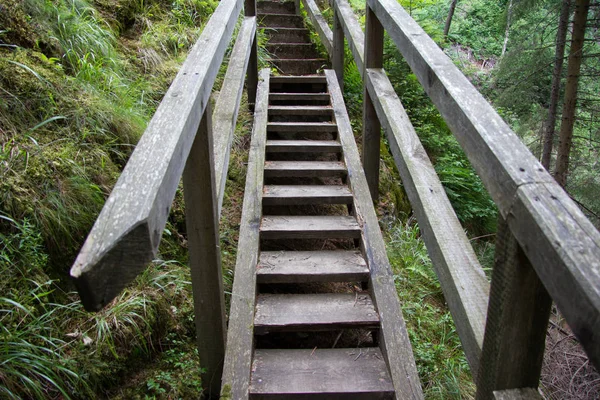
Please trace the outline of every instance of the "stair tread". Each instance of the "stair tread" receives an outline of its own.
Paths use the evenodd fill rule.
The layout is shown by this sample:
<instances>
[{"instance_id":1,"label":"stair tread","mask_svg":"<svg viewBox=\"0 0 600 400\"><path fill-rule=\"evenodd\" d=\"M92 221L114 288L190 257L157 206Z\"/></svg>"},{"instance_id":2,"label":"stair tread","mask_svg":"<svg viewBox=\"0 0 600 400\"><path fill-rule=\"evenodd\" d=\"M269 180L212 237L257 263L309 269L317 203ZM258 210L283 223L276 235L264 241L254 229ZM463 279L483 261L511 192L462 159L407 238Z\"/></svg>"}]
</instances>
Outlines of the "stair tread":
<instances>
[{"instance_id":1,"label":"stair tread","mask_svg":"<svg viewBox=\"0 0 600 400\"><path fill-rule=\"evenodd\" d=\"M280 100L284 100L311 99L311 100L315 99L322 100L329 99L329 93L296 93L290 92L292 93L281 92L273 93L273 92L268 95L271 100L275 99Z\"/></svg>"},{"instance_id":2,"label":"stair tread","mask_svg":"<svg viewBox=\"0 0 600 400\"><path fill-rule=\"evenodd\" d=\"M337 176L344 176L347 172L345 164L343 162L335 161L266 161L264 171L266 177L314 177Z\"/></svg>"},{"instance_id":3,"label":"stair tread","mask_svg":"<svg viewBox=\"0 0 600 400\"><path fill-rule=\"evenodd\" d=\"M330 106L279 106L271 105L268 109L270 115L324 115L331 114L333 110Z\"/></svg>"},{"instance_id":4,"label":"stair tread","mask_svg":"<svg viewBox=\"0 0 600 400\"><path fill-rule=\"evenodd\" d=\"M266 145L266 151L269 152L341 152L342 148L340 143L338 141L330 140L267 140Z\"/></svg>"},{"instance_id":5,"label":"stair tread","mask_svg":"<svg viewBox=\"0 0 600 400\"><path fill-rule=\"evenodd\" d=\"M353 395L351 399L373 399L392 398L394 390L384 358L379 348L343 349L309 349L305 350L295 349L255 349L249 393L253 395L279 395L283 398L291 398L291 396L307 396L301 398L323 399L338 395Z\"/></svg>"},{"instance_id":6,"label":"stair tread","mask_svg":"<svg viewBox=\"0 0 600 400\"><path fill-rule=\"evenodd\" d=\"M267 125L267 132L297 132L301 131L318 132L337 132L337 124L333 122L269 122Z\"/></svg>"},{"instance_id":7,"label":"stair tread","mask_svg":"<svg viewBox=\"0 0 600 400\"><path fill-rule=\"evenodd\" d=\"M322 75L307 75L303 76L275 76L271 77L270 84L286 83L319 83L326 84L326 78ZM299 44L302 45L312 45L310 44ZM291 45L290 43L286 45Z\"/></svg>"},{"instance_id":8,"label":"stair tread","mask_svg":"<svg viewBox=\"0 0 600 400\"><path fill-rule=\"evenodd\" d=\"M263 192L263 203L266 205L281 205L314 204L350 204L353 199L352 193L347 186L337 185L265 185Z\"/></svg>"},{"instance_id":9,"label":"stair tread","mask_svg":"<svg viewBox=\"0 0 600 400\"><path fill-rule=\"evenodd\" d=\"M269 251L261 252L257 268L257 283L289 283L312 282L353 282L364 281L368 279L369 270L364 259L359 251L351 250L324 250L320 251Z\"/></svg>"},{"instance_id":10,"label":"stair tread","mask_svg":"<svg viewBox=\"0 0 600 400\"><path fill-rule=\"evenodd\" d=\"M380 320L370 296L366 293L328 293L326 294L260 294L257 299L255 312L254 327L257 334L273 331L284 331L329 330L351 327L359 328L376 327Z\"/></svg>"},{"instance_id":11,"label":"stair tread","mask_svg":"<svg viewBox=\"0 0 600 400\"><path fill-rule=\"evenodd\" d=\"M359 238L361 233L361 228L354 216L327 215L325 216L263 216L261 223L260 230L262 238L271 239L316 238Z\"/></svg>"}]
</instances>

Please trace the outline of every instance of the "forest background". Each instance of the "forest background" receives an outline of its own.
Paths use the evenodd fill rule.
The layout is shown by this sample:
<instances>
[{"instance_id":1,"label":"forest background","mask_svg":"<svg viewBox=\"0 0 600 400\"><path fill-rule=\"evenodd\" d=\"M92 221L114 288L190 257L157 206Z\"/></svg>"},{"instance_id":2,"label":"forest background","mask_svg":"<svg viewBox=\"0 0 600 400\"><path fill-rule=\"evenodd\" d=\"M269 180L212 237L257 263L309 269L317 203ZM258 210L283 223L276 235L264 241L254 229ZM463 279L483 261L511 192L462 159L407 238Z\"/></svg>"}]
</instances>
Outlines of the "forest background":
<instances>
[{"instance_id":1,"label":"forest background","mask_svg":"<svg viewBox=\"0 0 600 400\"><path fill-rule=\"evenodd\" d=\"M186 266L186 240L182 192L178 191L157 260L110 306L96 315L84 311L68 278L68 269L158 103L218 2L211 0L0 0L0 275L0 398L194 398L200 389L189 276ZM567 10L564 56L557 56L557 39L564 2L553 0L401 0L402 5L420 23L494 106L536 156L542 158L548 127L556 128L547 168L555 172L564 108L573 35L576 30L573 3ZM378 211L426 397L434 399L473 398L474 386L456 331L392 160L384 146ZM386 69L484 266L492 267L497 211L453 136L398 53L387 44L385 62ZM600 60L600 3L592 0L584 20L581 59L566 188L597 228L600 224ZM231 288L252 115L242 111L234 145L221 224L221 236L226 294ZM584 359L576 363L557 361L548 353L541 387L548 398L597 398L600 391L600 377ZM360 137L362 82L348 52L345 79L345 95L358 141ZM559 355L569 352L585 357L555 311L551 325L566 332ZM548 122L554 92L557 113L555 124ZM265 66L264 36L259 33L260 63ZM452 2L456 8L447 36L444 32ZM359 15L364 15L364 1L350 1ZM321 8L329 18L332 12L324 2ZM558 59L565 60L557 75L555 67Z\"/></svg>"}]
</instances>

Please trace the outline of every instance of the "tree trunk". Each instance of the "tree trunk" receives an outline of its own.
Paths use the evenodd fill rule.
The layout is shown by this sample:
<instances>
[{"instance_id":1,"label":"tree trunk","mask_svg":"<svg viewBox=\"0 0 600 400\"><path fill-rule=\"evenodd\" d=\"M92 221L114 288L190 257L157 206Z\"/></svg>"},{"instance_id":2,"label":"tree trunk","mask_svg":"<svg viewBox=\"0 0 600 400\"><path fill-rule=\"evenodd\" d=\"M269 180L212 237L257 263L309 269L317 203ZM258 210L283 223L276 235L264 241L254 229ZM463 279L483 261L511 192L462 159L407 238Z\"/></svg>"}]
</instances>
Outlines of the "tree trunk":
<instances>
[{"instance_id":1,"label":"tree trunk","mask_svg":"<svg viewBox=\"0 0 600 400\"><path fill-rule=\"evenodd\" d=\"M447 37L449 32L455 9L457 2L457 0L451 0L450 8L448 14L445 25L443 34L445 38L446 37Z\"/></svg>"},{"instance_id":2,"label":"tree trunk","mask_svg":"<svg viewBox=\"0 0 600 400\"><path fill-rule=\"evenodd\" d=\"M565 90L565 98L563 109L555 174L556 181L564 188L566 184L569 162L569 157L571 149L577 99L578 85L581 65L583 57L582 52L584 42L587 18L589 8L590 0L576 0L574 17L572 38L567 71L567 78Z\"/></svg>"},{"instance_id":3,"label":"tree trunk","mask_svg":"<svg viewBox=\"0 0 600 400\"><path fill-rule=\"evenodd\" d=\"M509 34L512 16L513 6L513 0L510 0L508 6L507 15L507 19L505 32L505 36L503 44L502 52L501 53L501 57L504 56L504 55L506 51L509 38Z\"/></svg>"},{"instance_id":4,"label":"tree trunk","mask_svg":"<svg viewBox=\"0 0 600 400\"><path fill-rule=\"evenodd\" d=\"M548 170L550 169L551 156L555 131L556 118L556 114L558 103L563 65L567 31L569 19L570 7L571 0L563 0L560 15L556 39L555 62L552 81L551 95L547 121L543 141L543 148L541 160L542 165Z\"/></svg>"}]
</instances>

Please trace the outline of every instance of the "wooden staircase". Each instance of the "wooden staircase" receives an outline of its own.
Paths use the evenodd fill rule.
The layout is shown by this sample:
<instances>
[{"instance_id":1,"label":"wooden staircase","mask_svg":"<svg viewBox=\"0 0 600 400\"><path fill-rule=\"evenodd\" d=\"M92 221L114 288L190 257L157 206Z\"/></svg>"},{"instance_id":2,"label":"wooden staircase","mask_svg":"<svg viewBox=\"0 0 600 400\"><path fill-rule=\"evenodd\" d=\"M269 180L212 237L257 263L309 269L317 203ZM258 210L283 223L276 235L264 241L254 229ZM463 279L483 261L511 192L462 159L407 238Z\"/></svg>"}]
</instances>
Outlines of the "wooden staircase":
<instances>
[{"instance_id":1,"label":"wooden staircase","mask_svg":"<svg viewBox=\"0 0 600 400\"><path fill-rule=\"evenodd\" d=\"M292 398L339 399L421 398L421 392L384 245L335 73L328 69L323 76L270 76L268 69L260 75L248 170L232 301L222 394L223 398L282 399Z\"/></svg>"},{"instance_id":2,"label":"wooden staircase","mask_svg":"<svg viewBox=\"0 0 600 400\"><path fill-rule=\"evenodd\" d=\"M318 70L328 66L328 61L320 56L315 47L311 42L309 36L309 30L305 27L303 18L297 12L294 1L283 2L275 1L258 1L257 6L257 15L260 27L265 30L269 38L267 48L272 57L268 61L283 75L302 75L313 74Z\"/></svg>"}]
</instances>

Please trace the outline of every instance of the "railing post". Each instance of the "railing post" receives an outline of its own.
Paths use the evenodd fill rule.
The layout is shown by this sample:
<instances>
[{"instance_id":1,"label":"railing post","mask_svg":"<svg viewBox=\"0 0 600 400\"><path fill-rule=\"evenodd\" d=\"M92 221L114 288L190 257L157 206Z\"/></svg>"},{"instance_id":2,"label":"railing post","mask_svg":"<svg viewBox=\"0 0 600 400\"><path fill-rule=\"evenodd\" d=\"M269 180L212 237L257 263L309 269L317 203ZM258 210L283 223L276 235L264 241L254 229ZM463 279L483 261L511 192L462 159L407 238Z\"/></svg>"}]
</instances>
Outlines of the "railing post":
<instances>
[{"instance_id":1,"label":"railing post","mask_svg":"<svg viewBox=\"0 0 600 400\"><path fill-rule=\"evenodd\" d=\"M248 104L251 111L254 111L254 108L256 100L256 96L258 80L258 68L257 45L258 26L257 27L250 54L247 71L247 81L246 81L248 96ZM244 14L247 17L257 16L256 5L256 0L244 0Z\"/></svg>"},{"instance_id":2,"label":"railing post","mask_svg":"<svg viewBox=\"0 0 600 400\"><path fill-rule=\"evenodd\" d=\"M545 345L545 338L552 301L546 290L520 246L514 237L506 221L501 218L499 222L496 246L496 258L492 278L482 355L477 378L477 400L493 399L493 391L498 390L526 388L538 388Z\"/></svg>"},{"instance_id":3,"label":"railing post","mask_svg":"<svg viewBox=\"0 0 600 400\"><path fill-rule=\"evenodd\" d=\"M203 388L210 399L219 397L221 380L225 350L225 340L226 336L224 298L221 267L216 193L215 188L213 147L211 115L212 110L208 102L183 172L183 178L187 233L197 339L200 362L203 369L202 380Z\"/></svg>"},{"instance_id":4,"label":"railing post","mask_svg":"<svg viewBox=\"0 0 600 400\"><path fill-rule=\"evenodd\" d=\"M373 201L378 202L379 165L380 155L380 141L381 125L379 121L372 101L367 89L366 83L366 79L363 79L363 137L362 144L363 166ZM383 62L384 29L374 13L367 4L366 10L365 45L364 66L366 72L366 68L383 68ZM365 71L363 78L367 76Z\"/></svg>"},{"instance_id":5,"label":"railing post","mask_svg":"<svg viewBox=\"0 0 600 400\"><path fill-rule=\"evenodd\" d=\"M336 73L338 82L341 90L343 91L344 75L344 33L340 21L340 17L335 9L334 5L332 0L332 7L334 7L333 34L333 47L332 62L333 68Z\"/></svg>"}]
</instances>

